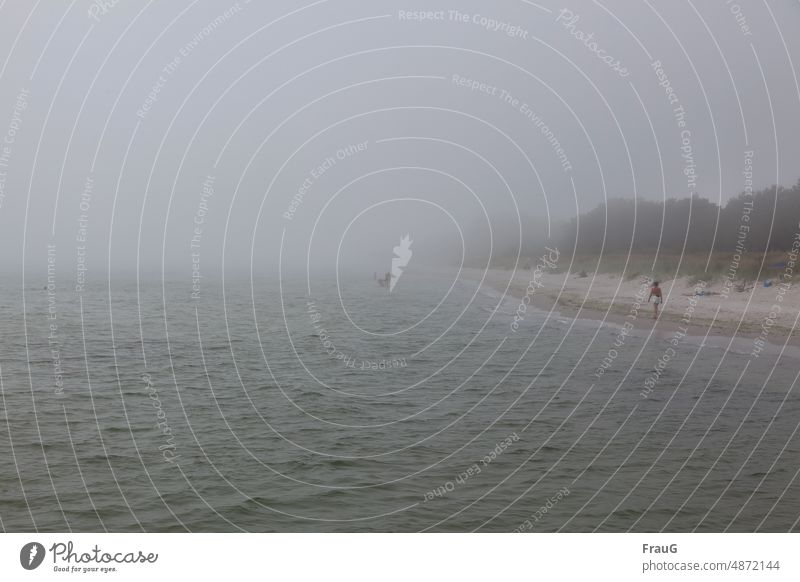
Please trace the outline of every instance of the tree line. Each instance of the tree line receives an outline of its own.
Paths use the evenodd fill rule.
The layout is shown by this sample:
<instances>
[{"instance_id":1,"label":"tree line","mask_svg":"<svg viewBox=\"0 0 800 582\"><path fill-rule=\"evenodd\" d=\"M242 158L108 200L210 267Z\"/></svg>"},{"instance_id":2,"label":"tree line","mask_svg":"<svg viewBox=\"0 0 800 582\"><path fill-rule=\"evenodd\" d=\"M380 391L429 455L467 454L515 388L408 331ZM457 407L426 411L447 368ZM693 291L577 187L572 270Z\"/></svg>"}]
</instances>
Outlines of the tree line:
<instances>
[{"instance_id":1,"label":"tree line","mask_svg":"<svg viewBox=\"0 0 800 582\"><path fill-rule=\"evenodd\" d=\"M661 201L652 201L617 198L611 199L589 211L573 218L555 230L552 242L564 252L573 250L579 254L619 253L656 251L681 254L686 253L715 251L724 252L768 252L789 250L800 229L800 179L790 188L775 186L751 193L743 192L722 206L699 196ZM526 247L539 246L538 241L527 241Z\"/></svg>"}]
</instances>

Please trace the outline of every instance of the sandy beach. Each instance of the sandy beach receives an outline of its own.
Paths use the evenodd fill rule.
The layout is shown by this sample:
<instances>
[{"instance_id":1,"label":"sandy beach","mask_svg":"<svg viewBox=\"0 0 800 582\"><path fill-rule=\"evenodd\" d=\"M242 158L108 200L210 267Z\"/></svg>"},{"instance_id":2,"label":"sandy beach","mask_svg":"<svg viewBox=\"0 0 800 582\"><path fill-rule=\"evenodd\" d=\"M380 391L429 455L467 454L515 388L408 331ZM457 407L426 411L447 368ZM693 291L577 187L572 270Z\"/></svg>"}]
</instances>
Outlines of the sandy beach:
<instances>
[{"instance_id":1,"label":"sandy beach","mask_svg":"<svg viewBox=\"0 0 800 582\"><path fill-rule=\"evenodd\" d=\"M630 321L638 332L648 332L655 326L658 335L671 333L680 328L687 329L690 336L709 337L761 338L773 346L789 345L800 347L800 334L798 330L798 314L800 310L800 291L791 285L774 284L769 287L763 287L763 281L743 292L724 285L724 280L708 284L692 282L685 278L659 280L664 299L658 320L653 320L653 305L647 303L650 280L640 276L630 280L622 280L618 274L588 273L586 277L566 273L538 272L532 270L466 269L466 277L476 281L483 279L483 285L500 293L506 293L521 300L527 295L535 308L549 310L553 308L564 316L620 324Z\"/></svg>"}]
</instances>

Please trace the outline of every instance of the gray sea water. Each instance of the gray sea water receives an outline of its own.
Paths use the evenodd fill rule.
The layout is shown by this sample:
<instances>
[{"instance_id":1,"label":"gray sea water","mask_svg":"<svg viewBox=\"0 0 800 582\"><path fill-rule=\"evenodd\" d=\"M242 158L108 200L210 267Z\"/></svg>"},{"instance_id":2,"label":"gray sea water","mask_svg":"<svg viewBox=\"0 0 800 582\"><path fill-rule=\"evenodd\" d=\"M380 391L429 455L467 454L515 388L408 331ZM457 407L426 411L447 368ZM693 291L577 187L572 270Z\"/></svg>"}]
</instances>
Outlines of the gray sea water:
<instances>
[{"instance_id":1,"label":"gray sea water","mask_svg":"<svg viewBox=\"0 0 800 582\"><path fill-rule=\"evenodd\" d=\"M0 298L0 524L5 531L626 531L796 531L800 514L798 361L772 350L751 358L746 339L731 350L668 334L620 336L619 328L527 308L516 331L510 326L521 301L490 292L463 278L409 275L390 294L371 279L319 280L309 288L303 280L204 282L199 299L186 284L112 279L110 285L47 292L39 281L4 286ZM647 398L642 393L664 353L670 355ZM596 370L612 352L613 360L601 376Z\"/></svg>"}]
</instances>

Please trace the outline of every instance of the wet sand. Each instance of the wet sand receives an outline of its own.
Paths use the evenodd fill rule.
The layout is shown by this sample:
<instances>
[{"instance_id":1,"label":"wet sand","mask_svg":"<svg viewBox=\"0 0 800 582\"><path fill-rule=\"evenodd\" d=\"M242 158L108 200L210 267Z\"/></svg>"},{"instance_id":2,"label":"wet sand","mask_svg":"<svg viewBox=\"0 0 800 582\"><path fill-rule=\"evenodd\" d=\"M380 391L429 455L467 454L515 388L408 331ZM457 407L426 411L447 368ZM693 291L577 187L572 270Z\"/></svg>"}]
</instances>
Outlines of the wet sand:
<instances>
[{"instance_id":1,"label":"wet sand","mask_svg":"<svg viewBox=\"0 0 800 582\"><path fill-rule=\"evenodd\" d=\"M763 339L773 346L789 345L800 348L800 331L798 321L800 310L800 290L792 286L775 285L765 288L762 283L741 293L718 282L707 285L690 283L686 278L660 281L664 300L658 319L653 320L653 303L647 303L650 283L644 279L624 281L614 274L590 274L584 278L573 274L527 271L465 269L466 278L477 281L483 280L483 286L522 300L527 294L535 308L549 311L553 309L565 317L600 321L621 325L631 322L637 333L654 331L655 336L667 336L684 329L689 336L714 338ZM696 296L697 290L712 294Z\"/></svg>"}]
</instances>

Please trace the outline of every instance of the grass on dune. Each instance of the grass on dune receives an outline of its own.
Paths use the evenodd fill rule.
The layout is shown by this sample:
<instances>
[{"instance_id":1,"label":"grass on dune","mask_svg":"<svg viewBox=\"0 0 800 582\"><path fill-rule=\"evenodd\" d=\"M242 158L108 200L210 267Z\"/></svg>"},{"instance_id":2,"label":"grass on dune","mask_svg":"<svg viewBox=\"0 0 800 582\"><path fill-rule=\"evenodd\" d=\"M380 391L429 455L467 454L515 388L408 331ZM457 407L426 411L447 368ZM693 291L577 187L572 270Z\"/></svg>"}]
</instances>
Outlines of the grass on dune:
<instances>
[{"instance_id":1,"label":"grass on dune","mask_svg":"<svg viewBox=\"0 0 800 582\"><path fill-rule=\"evenodd\" d=\"M622 254L606 254L599 257L595 255L576 255L572 263L570 256L562 255L555 272L579 273L584 270L589 275L595 273L619 275L628 280L644 277L668 280L675 278L687 277L691 285L702 280L710 284L730 278L734 281L752 281L779 277L784 268L771 268L773 264L787 261L787 252L757 253L745 253L738 257L734 253L720 252L712 253L710 259L708 253L689 253L685 254L659 253L653 251L636 253L629 256ZM503 257L492 261L492 268L512 269L516 261L514 257ZM536 257L524 257L519 260L518 268L525 269L536 265Z\"/></svg>"}]
</instances>

